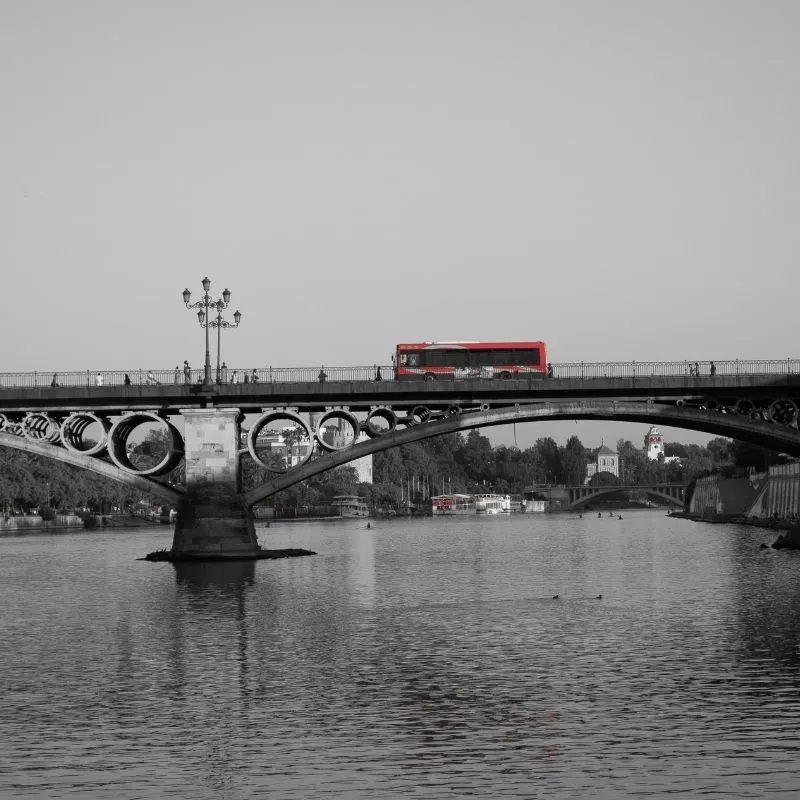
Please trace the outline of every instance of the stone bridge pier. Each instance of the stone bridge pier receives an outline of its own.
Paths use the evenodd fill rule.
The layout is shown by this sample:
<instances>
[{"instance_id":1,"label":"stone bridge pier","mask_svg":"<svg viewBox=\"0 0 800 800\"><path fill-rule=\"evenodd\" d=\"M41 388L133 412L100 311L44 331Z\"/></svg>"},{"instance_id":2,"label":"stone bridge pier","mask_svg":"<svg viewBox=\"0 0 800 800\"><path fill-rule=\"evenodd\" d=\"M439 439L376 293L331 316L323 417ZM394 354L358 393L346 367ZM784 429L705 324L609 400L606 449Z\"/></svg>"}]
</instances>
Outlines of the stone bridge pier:
<instances>
[{"instance_id":1,"label":"stone bridge pier","mask_svg":"<svg viewBox=\"0 0 800 800\"><path fill-rule=\"evenodd\" d=\"M238 408L213 408L209 409L181 409L185 425L184 435L185 449L186 493L180 499L171 555L176 558L258 558L265 552L258 545L252 514L241 493L241 473L239 467L239 456L242 414Z\"/></svg>"}]
</instances>

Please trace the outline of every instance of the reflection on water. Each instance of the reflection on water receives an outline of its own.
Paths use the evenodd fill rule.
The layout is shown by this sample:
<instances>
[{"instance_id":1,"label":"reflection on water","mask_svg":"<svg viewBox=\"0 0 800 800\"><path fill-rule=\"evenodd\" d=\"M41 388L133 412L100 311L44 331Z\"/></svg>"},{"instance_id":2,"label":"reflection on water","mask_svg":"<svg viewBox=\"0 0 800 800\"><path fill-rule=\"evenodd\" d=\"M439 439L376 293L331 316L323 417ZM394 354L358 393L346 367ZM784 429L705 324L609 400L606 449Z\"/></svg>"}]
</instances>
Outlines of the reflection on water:
<instances>
[{"instance_id":1,"label":"reflection on water","mask_svg":"<svg viewBox=\"0 0 800 800\"><path fill-rule=\"evenodd\" d=\"M217 562L177 562L172 564L175 570L178 584L181 588L199 593L212 587L239 595L246 586L252 585L255 575L255 561L249 560L233 560Z\"/></svg>"},{"instance_id":2,"label":"reflection on water","mask_svg":"<svg viewBox=\"0 0 800 800\"><path fill-rule=\"evenodd\" d=\"M4 754L0 797L231 798L313 798L336 793L349 798L494 796L498 797L741 796L793 797L800 775L796 753L800 706L800 556L757 549L769 532L673 520L655 513L626 513L625 520L563 517L386 521L367 531L359 521L279 526L261 530L261 545L306 547L320 553L312 558L230 563L155 564L135 560L155 547L153 530L0 539L0 587L4 708L0 723Z\"/></svg>"}]
</instances>

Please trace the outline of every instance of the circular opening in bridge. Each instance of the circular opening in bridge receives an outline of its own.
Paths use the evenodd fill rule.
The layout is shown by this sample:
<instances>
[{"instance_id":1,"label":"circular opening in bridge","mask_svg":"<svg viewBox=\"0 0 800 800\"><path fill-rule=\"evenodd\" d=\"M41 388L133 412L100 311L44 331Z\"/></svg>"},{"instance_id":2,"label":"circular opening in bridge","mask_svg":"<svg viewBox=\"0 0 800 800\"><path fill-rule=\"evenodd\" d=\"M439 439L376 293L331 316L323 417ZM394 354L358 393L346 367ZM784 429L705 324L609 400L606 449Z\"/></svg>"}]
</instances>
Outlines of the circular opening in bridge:
<instances>
[{"instance_id":1,"label":"circular opening in bridge","mask_svg":"<svg viewBox=\"0 0 800 800\"><path fill-rule=\"evenodd\" d=\"M71 415L63 422L61 432L63 445L69 450L88 455L95 455L103 451L107 444L110 425L108 421L90 412L80 412Z\"/></svg>"},{"instance_id":2,"label":"circular opening in bridge","mask_svg":"<svg viewBox=\"0 0 800 800\"><path fill-rule=\"evenodd\" d=\"M254 461L264 469L273 473L283 473L308 461L313 453L313 440L309 424L296 413L287 411L275 411L263 414L255 423L248 434L247 441L248 450Z\"/></svg>"},{"instance_id":3,"label":"circular opening in bridge","mask_svg":"<svg viewBox=\"0 0 800 800\"><path fill-rule=\"evenodd\" d=\"M24 435L22 425L18 418L15 418L4 414L0 414L0 431L14 435Z\"/></svg>"},{"instance_id":4,"label":"circular opening in bridge","mask_svg":"<svg viewBox=\"0 0 800 800\"><path fill-rule=\"evenodd\" d=\"M368 436L373 438L394 431L397 425L397 417L391 409L386 407L377 407L370 411L364 423L364 429Z\"/></svg>"},{"instance_id":5,"label":"circular opening in bridge","mask_svg":"<svg viewBox=\"0 0 800 800\"><path fill-rule=\"evenodd\" d=\"M353 445L357 440L360 428L358 420L350 413L344 410L330 410L322 415L318 421L314 434L321 448L329 452L345 450Z\"/></svg>"},{"instance_id":6,"label":"circular opening in bridge","mask_svg":"<svg viewBox=\"0 0 800 800\"><path fill-rule=\"evenodd\" d=\"M171 423L152 412L135 412L119 419L111 427L108 434L108 453L114 463L122 469L133 474L147 476L163 475L169 472L177 466L183 455L183 442L179 432Z\"/></svg>"},{"instance_id":7,"label":"circular opening in bridge","mask_svg":"<svg viewBox=\"0 0 800 800\"><path fill-rule=\"evenodd\" d=\"M768 413L771 420L779 424L792 425L798 421L798 406L790 399L786 398L782 398L774 401L770 404Z\"/></svg>"},{"instance_id":8,"label":"circular opening in bridge","mask_svg":"<svg viewBox=\"0 0 800 800\"><path fill-rule=\"evenodd\" d=\"M445 412L445 416L450 417L459 416L462 412L462 408L458 405L451 405L447 407Z\"/></svg>"},{"instance_id":9,"label":"circular opening in bridge","mask_svg":"<svg viewBox=\"0 0 800 800\"><path fill-rule=\"evenodd\" d=\"M405 419L406 425L410 426L426 422L431 417L431 410L426 406L415 406Z\"/></svg>"},{"instance_id":10,"label":"circular opening in bridge","mask_svg":"<svg viewBox=\"0 0 800 800\"><path fill-rule=\"evenodd\" d=\"M734 409L737 414L743 416L751 416L756 412L756 407L752 400L744 398L736 402Z\"/></svg>"},{"instance_id":11,"label":"circular opening in bridge","mask_svg":"<svg viewBox=\"0 0 800 800\"><path fill-rule=\"evenodd\" d=\"M44 413L34 413L26 416L22 423L22 429L25 437L32 441L40 441L47 442L54 444L58 442L60 438L60 425L48 415Z\"/></svg>"}]
</instances>

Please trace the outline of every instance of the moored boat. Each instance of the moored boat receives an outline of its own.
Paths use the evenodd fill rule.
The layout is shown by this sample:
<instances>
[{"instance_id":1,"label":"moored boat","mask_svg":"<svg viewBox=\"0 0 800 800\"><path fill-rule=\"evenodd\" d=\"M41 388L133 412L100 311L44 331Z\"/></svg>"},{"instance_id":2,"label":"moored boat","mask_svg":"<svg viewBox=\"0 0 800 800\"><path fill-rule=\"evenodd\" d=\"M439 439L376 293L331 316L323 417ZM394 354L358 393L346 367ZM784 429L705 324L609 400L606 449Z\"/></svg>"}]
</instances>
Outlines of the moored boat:
<instances>
[{"instance_id":1,"label":"moored boat","mask_svg":"<svg viewBox=\"0 0 800 800\"><path fill-rule=\"evenodd\" d=\"M358 517L369 517L369 508L367 502L359 496L355 495L340 495L334 497L331 506L341 517L353 518Z\"/></svg>"},{"instance_id":2,"label":"moored boat","mask_svg":"<svg viewBox=\"0 0 800 800\"><path fill-rule=\"evenodd\" d=\"M510 495L492 494L480 494L475 496L476 508L476 513L491 515L511 512L511 500Z\"/></svg>"},{"instance_id":3,"label":"moored boat","mask_svg":"<svg viewBox=\"0 0 800 800\"><path fill-rule=\"evenodd\" d=\"M451 494L435 496L431 498L431 506L433 516L449 515L459 515L474 514L476 510L476 504L473 496L465 494Z\"/></svg>"}]
</instances>

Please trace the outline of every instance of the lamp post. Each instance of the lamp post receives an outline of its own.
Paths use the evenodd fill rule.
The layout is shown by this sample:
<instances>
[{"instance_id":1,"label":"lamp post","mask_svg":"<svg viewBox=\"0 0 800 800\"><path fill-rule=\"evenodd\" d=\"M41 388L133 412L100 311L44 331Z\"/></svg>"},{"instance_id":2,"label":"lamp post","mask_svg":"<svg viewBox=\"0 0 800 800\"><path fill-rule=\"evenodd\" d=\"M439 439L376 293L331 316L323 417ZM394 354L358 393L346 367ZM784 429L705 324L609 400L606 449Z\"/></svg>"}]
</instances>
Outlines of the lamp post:
<instances>
[{"instance_id":1,"label":"lamp post","mask_svg":"<svg viewBox=\"0 0 800 800\"><path fill-rule=\"evenodd\" d=\"M202 281L202 285L204 292L203 297L195 303L191 304L191 293L188 288L183 291L182 296L187 309L199 309L197 315L199 323L205 330L205 355L203 387L208 389L212 387L209 341L209 327L213 327L209 318L209 306L218 307L218 318L221 319L221 310L227 308L231 294L227 288L223 291L222 300L213 301L209 293L211 282L206 276ZM242 316L237 312L238 317Z\"/></svg>"},{"instance_id":2,"label":"lamp post","mask_svg":"<svg viewBox=\"0 0 800 800\"><path fill-rule=\"evenodd\" d=\"M217 313L216 319L213 320L209 319L205 323L201 322L206 328L216 328L218 332L218 343L216 373L216 380L217 384L221 384L221 368L220 363L221 341L221 330L224 328L238 328L242 314L237 310L234 314L234 324L223 319L221 312L227 305L230 295L226 288L223 298L227 292L227 298L225 303L218 300L215 306Z\"/></svg>"}]
</instances>

